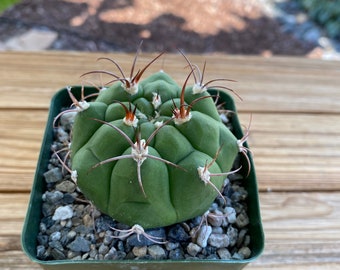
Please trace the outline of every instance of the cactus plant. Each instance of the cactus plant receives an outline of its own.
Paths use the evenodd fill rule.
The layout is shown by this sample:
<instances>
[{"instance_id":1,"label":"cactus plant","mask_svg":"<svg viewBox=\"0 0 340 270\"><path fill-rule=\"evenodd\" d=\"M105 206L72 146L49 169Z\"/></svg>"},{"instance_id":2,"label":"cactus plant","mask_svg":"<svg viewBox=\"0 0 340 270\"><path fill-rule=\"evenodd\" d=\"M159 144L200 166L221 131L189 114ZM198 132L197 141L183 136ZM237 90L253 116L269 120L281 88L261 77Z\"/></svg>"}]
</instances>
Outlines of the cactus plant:
<instances>
[{"instance_id":1,"label":"cactus plant","mask_svg":"<svg viewBox=\"0 0 340 270\"><path fill-rule=\"evenodd\" d=\"M230 89L223 86L212 86L218 79L203 83L205 64L202 72L185 57L190 71L181 87L167 74L161 71L141 80L143 73L161 54L156 57L144 68L134 74L138 51L131 69L130 77L126 77L120 67L113 59L101 58L113 63L121 75L119 76L112 72L99 70L86 73L104 73L112 76L111 86L103 88L94 100L88 101L83 97L79 102L73 97L71 87L69 93L73 101L73 109L76 113L72 133L71 154L72 176L85 196L103 212L121 222L136 228L152 228L170 225L204 214L216 197L221 195L220 190L224 184L225 175L229 174L237 154L247 152L243 145L246 138L238 140L222 122L213 98L207 91L211 88ZM191 75L196 80L193 86L187 86Z\"/></svg>"}]
</instances>

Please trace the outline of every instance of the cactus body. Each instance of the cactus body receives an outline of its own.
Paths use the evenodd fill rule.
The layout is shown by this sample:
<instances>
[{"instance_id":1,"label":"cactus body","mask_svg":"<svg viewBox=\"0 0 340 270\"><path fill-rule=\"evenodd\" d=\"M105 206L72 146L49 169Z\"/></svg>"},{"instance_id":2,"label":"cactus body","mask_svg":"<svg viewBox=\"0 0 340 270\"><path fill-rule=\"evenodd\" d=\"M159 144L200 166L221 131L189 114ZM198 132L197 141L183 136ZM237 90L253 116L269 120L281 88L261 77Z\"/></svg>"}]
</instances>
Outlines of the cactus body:
<instances>
[{"instance_id":1,"label":"cactus body","mask_svg":"<svg viewBox=\"0 0 340 270\"><path fill-rule=\"evenodd\" d=\"M158 72L138 83L138 92L134 94L127 93L120 81L101 92L94 102L89 102L89 108L77 114L74 124L71 149L72 157L72 169L78 172L78 185L86 197L90 200L102 211L117 220L131 226L137 224L147 228L166 226L192 218L205 212L218 195L217 191L200 178L198 168L210 163L209 173L229 172L239 150L236 138L221 121L215 105L211 97L199 100L192 106L189 120L181 123L169 119L173 118L174 106L180 108L181 89L165 72ZM133 148L127 139L112 126L119 128L133 142L139 141L140 145L152 135L159 125L165 121L169 122L157 130L156 135L148 142L147 155L141 162L139 177L136 159L132 158ZM189 104L197 98L210 94L206 92L194 95L191 87L186 87L184 95L185 104ZM124 107L131 107L131 111L136 107L135 115L139 122L127 126L124 120L126 113ZM213 176L210 181L219 189L223 186L224 176ZM119 158L98 166L98 163L114 157ZM141 178L143 190L138 182ZM104 124L97 119L110 124Z\"/></svg>"}]
</instances>

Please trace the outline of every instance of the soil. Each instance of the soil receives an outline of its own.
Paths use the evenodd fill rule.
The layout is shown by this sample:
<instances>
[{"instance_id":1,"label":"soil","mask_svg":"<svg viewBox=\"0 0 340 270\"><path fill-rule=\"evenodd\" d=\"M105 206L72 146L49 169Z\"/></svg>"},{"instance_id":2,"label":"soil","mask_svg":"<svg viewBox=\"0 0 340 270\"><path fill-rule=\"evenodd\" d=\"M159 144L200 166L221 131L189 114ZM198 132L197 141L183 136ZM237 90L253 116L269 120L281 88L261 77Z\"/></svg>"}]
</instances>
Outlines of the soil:
<instances>
[{"instance_id":1,"label":"soil","mask_svg":"<svg viewBox=\"0 0 340 270\"><path fill-rule=\"evenodd\" d=\"M231 54L293 55L306 55L315 48L315 44L300 41L287 33L283 33L279 22L273 18L267 16L259 0L207 0L203 1L163 0L148 1L138 0L25 0L5 11L0 17L0 40L4 40L10 36L24 32L32 28L43 29L58 32L58 39L47 49L91 51L110 51L135 52L138 45L143 38L143 51L153 52L158 51L177 52L178 47L187 53L204 53L221 52Z\"/></svg>"}]
</instances>

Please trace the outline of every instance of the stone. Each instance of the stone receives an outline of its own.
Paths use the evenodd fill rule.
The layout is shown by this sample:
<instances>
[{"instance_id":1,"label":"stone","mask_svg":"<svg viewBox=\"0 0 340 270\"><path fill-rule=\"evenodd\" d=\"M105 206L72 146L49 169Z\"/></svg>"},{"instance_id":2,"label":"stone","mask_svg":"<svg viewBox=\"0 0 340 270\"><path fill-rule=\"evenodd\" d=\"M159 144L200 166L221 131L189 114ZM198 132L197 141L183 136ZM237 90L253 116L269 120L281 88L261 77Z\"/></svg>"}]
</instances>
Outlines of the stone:
<instances>
[{"instance_id":1,"label":"stone","mask_svg":"<svg viewBox=\"0 0 340 270\"><path fill-rule=\"evenodd\" d=\"M232 255L232 259L237 260L243 260L244 259L243 255L237 252L236 252Z\"/></svg>"},{"instance_id":2,"label":"stone","mask_svg":"<svg viewBox=\"0 0 340 270\"><path fill-rule=\"evenodd\" d=\"M61 229L61 224L60 226L59 222L56 222L45 232L49 235L53 233L53 232L60 231Z\"/></svg>"},{"instance_id":3,"label":"stone","mask_svg":"<svg viewBox=\"0 0 340 270\"><path fill-rule=\"evenodd\" d=\"M109 249L109 247L103 244L101 244L98 250L98 253L104 255L107 253L108 253Z\"/></svg>"},{"instance_id":4,"label":"stone","mask_svg":"<svg viewBox=\"0 0 340 270\"><path fill-rule=\"evenodd\" d=\"M248 216L245 211L242 211L237 217L236 221L236 225L240 228L246 227L249 223L249 219Z\"/></svg>"},{"instance_id":5,"label":"stone","mask_svg":"<svg viewBox=\"0 0 340 270\"><path fill-rule=\"evenodd\" d=\"M134 256L138 257L142 257L146 256L148 250L146 246L139 247L135 246L132 250L132 251L134 255Z\"/></svg>"},{"instance_id":6,"label":"stone","mask_svg":"<svg viewBox=\"0 0 340 270\"><path fill-rule=\"evenodd\" d=\"M66 257L64 253L61 250L54 248L51 251L51 253L52 257L56 260L62 260L66 259Z\"/></svg>"},{"instance_id":7,"label":"stone","mask_svg":"<svg viewBox=\"0 0 340 270\"><path fill-rule=\"evenodd\" d=\"M167 241L165 244L166 250L171 251L169 250L173 250L179 247L180 244L177 242L173 242Z\"/></svg>"},{"instance_id":8,"label":"stone","mask_svg":"<svg viewBox=\"0 0 340 270\"><path fill-rule=\"evenodd\" d=\"M228 236L224 234L211 234L208 239L208 244L212 246L218 248L228 247L230 243Z\"/></svg>"},{"instance_id":9,"label":"stone","mask_svg":"<svg viewBox=\"0 0 340 270\"><path fill-rule=\"evenodd\" d=\"M239 202L243 201L247 198L248 194L248 192L243 188L238 188L238 190L233 193L231 197L231 200L235 202Z\"/></svg>"},{"instance_id":10,"label":"stone","mask_svg":"<svg viewBox=\"0 0 340 270\"><path fill-rule=\"evenodd\" d=\"M222 227L212 227L212 233L220 234L224 233L224 231Z\"/></svg>"},{"instance_id":11,"label":"stone","mask_svg":"<svg viewBox=\"0 0 340 270\"><path fill-rule=\"evenodd\" d=\"M220 258L220 259L225 260L229 260L231 257L231 255L228 249L226 248L221 248L217 250L217 253Z\"/></svg>"},{"instance_id":12,"label":"stone","mask_svg":"<svg viewBox=\"0 0 340 270\"><path fill-rule=\"evenodd\" d=\"M104 255L104 260L114 260L115 258L115 254L109 253L108 253Z\"/></svg>"},{"instance_id":13,"label":"stone","mask_svg":"<svg viewBox=\"0 0 340 270\"><path fill-rule=\"evenodd\" d=\"M81 235L85 235L90 233L92 232L94 228L88 227L82 224L79 225L73 229L77 232L77 233Z\"/></svg>"},{"instance_id":14,"label":"stone","mask_svg":"<svg viewBox=\"0 0 340 270\"><path fill-rule=\"evenodd\" d=\"M54 214L52 218L54 220L65 220L73 217L73 211L71 207L67 205L65 206L61 206L56 209Z\"/></svg>"},{"instance_id":15,"label":"stone","mask_svg":"<svg viewBox=\"0 0 340 270\"><path fill-rule=\"evenodd\" d=\"M72 204L74 202L75 198L70 194L69 193L65 193L63 197L62 202L64 204Z\"/></svg>"},{"instance_id":16,"label":"stone","mask_svg":"<svg viewBox=\"0 0 340 270\"><path fill-rule=\"evenodd\" d=\"M41 222L40 221L39 228L41 233L45 233L47 229L47 227L45 223Z\"/></svg>"},{"instance_id":17,"label":"stone","mask_svg":"<svg viewBox=\"0 0 340 270\"><path fill-rule=\"evenodd\" d=\"M218 254L212 254L208 256L207 255L206 260L218 260L219 259L217 255Z\"/></svg>"},{"instance_id":18,"label":"stone","mask_svg":"<svg viewBox=\"0 0 340 270\"><path fill-rule=\"evenodd\" d=\"M112 260L121 260L125 258L126 258L127 254L126 252L120 251L114 251L116 252L112 253ZM109 254L111 254L110 252Z\"/></svg>"},{"instance_id":19,"label":"stone","mask_svg":"<svg viewBox=\"0 0 340 270\"><path fill-rule=\"evenodd\" d=\"M56 190L67 193L73 193L75 191L76 187L75 183L71 181L67 180L66 180L64 181L63 181L56 185Z\"/></svg>"},{"instance_id":20,"label":"stone","mask_svg":"<svg viewBox=\"0 0 340 270\"><path fill-rule=\"evenodd\" d=\"M98 253L96 249L91 249L89 253L89 257L91 258L95 258L96 257Z\"/></svg>"},{"instance_id":21,"label":"stone","mask_svg":"<svg viewBox=\"0 0 340 270\"><path fill-rule=\"evenodd\" d=\"M89 252L90 250L90 242L84 238L82 237L76 237L74 241L70 243L67 247L71 250L75 252Z\"/></svg>"},{"instance_id":22,"label":"stone","mask_svg":"<svg viewBox=\"0 0 340 270\"><path fill-rule=\"evenodd\" d=\"M95 260L103 260L104 258L105 257L101 254L97 254L95 257Z\"/></svg>"},{"instance_id":23,"label":"stone","mask_svg":"<svg viewBox=\"0 0 340 270\"><path fill-rule=\"evenodd\" d=\"M187 241L190 237L189 235L180 224L176 224L175 226L171 227L171 228L168 233L168 239L175 242L180 242Z\"/></svg>"},{"instance_id":24,"label":"stone","mask_svg":"<svg viewBox=\"0 0 340 270\"><path fill-rule=\"evenodd\" d=\"M21 35L15 36L7 40L4 44L5 49L9 50L30 51L35 51L44 50L50 47L57 38L59 33L53 31L47 30L34 29L30 29Z\"/></svg>"},{"instance_id":25,"label":"stone","mask_svg":"<svg viewBox=\"0 0 340 270\"><path fill-rule=\"evenodd\" d=\"M54 232L50 235L49 240L52 241L59 241L61 238L61 232L57 231L55 232Z\"/></svg>"},{"instance_id":26,"label":"stone","mask_svg":"<svg viewBox=\"0 0 340 270\"><path fill-rule=\"evenodd\" d=\"M42 224L44 224L44 226L47 230L48 229L54 225L55 223L55 222L52 218L51 216L46 216L48 217L43 217L41 221Z\"/></svg>"},{"instance_id":27,"label":"stone","mask_svg":"<svg viewBox=\"0 0 340 270\"><path fill-rule=\"evenodd\" d=\"M37 248L37 258L43 258L44 256L44 254L46 250L45 246L41 245L38 245Z\"/></svg>"},{"instance_id":28,"label":"stone","mask_svg":"<svg viewBox=\"0 0 340 270\"><path fill-rule=\"evenodd\" d=\"M243 246L249 246L251 241L250 235L246 235L243 242Z\"/></svg>"},{"instance_id":29,"label":"stone","mask_svg":"<svg viewBox=\"0 0 340 270\"><path fill-rule=\"evenodd\" d=\"M222 225L223 219L226 217L224 217L222 212L217 209L215 210L214 211L214 212L208 215L208 221L210 225L216 227L220 227Z\"/></svg>"},{"instance_id":30,"label":"stone","mask_svg":"<svg viewBox=\"0 0 340 270\"><path fill-rule=\"evenodd\" d=\"M224 210L224 214L225 214L227 219L230 224L234 224L236 221L236 217L237 217L235 209L232 207L225 207Z\"/></svg>"},{"instance_id":31,"label":"stone","mask_svg":"<svg viewBox=\"0 0 340 270\"><path fill-rule=\"evenodd\" d=\"M158 245L152 245L152 246L147 247L148 253L153 259L160 260L165 258L166 256L165 250L160 246Z\"/></svg>"},{"instance_id":32,"label":"stone","mask_svg":"<svg viewBox=\"0 0 340 270\"><path fill-rule=\"evenodd\" d=\"M234 246L237 242L238 238L238 230L235 228L231 226L229 226L227 231L227 235L229 238L230 246Z\"/></svg>"},{"instance_id":33,"label":"stone","mask_svg":"<svg viewBox=\"0 0 340 270\"><path fill-rule=\"evenodd\" d=\"M61 232L61 237L59 241L60 241L63 246L67 246L67 244L69 244L72 240L67 237L69 236L67 236L69 231L64 229Z\"/></svg>"},{"instance_id":34,"label":"stone","mask_svg":"<svg viewBox=\"0 0 340 270\"><path fill-rule=\"evenodd\" d=\"M65 250L64 249L63 245L59 242L61 241L51 241L48 243L49 247L60 250L61 251Z\"/></svg>"},{"instance_id":35,"label":"stone","mask_svg":"<svg viewBox=\"0 0 340 270\"><path fill-rule=\"evenodd\" d=\"M95 220L95 225L97 232L100 232L110 230L115 227L115 221L110 217L106 215L103 215L101 216Z\"/></svg>"},{"instance_id":36,"label":"stone","mask_svg":"<svg viewBox=\"0 0 340 270\"><path fill-rule=\"evenodd\" d=\"M87 227L93 227L94 225L94 221L93 217L89 214L85 214L82 220L83 220L83 224Z\"/></svg>"},{"instance_id":37,"label":"stone","mask_svg":"<svg viewBox=\"0 0 340 270\"><path fill-rule=\"evenodd\" d=\"M245 259L249 258L251 254L251 250L247 247L243 247L239 249L238 253Z\"/></svg>"},{"instance_id":38,"label":"stone","mask_svg":"<svg viewBox=\"0 0 340 270\"><path fill-rule=\"evenodd\" d=\"M208 245L207 244L208 239L212 232L212 228L213 227L204 225L198 230L197 235L196 243L203 248L204 248Z\"/></svg>"},{"instance_id":39,"label":"stone","mask_svg":"<svg viewBox=\"0 0 340 270\"><path fill-rule=\"evenodd\" d=\"M57 129L57 135L58 139L60 142L67 143L69 140L69 136L68 132L65 131L64 128L60 127L58 128Z\"/></svg>"},{"instance_id":40,"label":"stone","mask_svg":"<svg viewBox=\"0 0 340 270\"><path fill-rule=\"evenodd\" d=\"M84 212L85 206L84 204L77 204L74 206L74 210L76 214L75 215L75 216L79 217L83 217L82 216Z\"/></svg>"},{"instance_id":41,"label":"stone","mask_svg":"<svg viewBox=\"0 0 340 270\"><path fill-rule=\"evenodd\" d=\"M63 178L63 176L60 168L56 167L55 167L44 173L44 175L46 183L53 183L61 181Z\"/></svg>"},{"instance_id":42,"label":"stone","mask_svg":"<svg viewBox=\"0 0 340 270\"><path fill-rule=\"evenodd\" d=\"M82 254L78 253L80 252L75 252L70 250L69 252L68 250L67 257L69 259L74 259Z\"/></svg>"},{"instance_id":43,"label":"stone","mask_svg":"<svg viewBox=\"0 0 340 270\"><path fill-rule=\"evenodd\" d=\"M202 220L202 216L198 216L190 220L191 224L190 225L191 227L195 227L200 225Z\"/></svg>"},{"instance_id":44,"label":"stone","mask_svg":"<svg viewBox=\"0 0 340 270\"><path fill-rule=\"evenodd\" d=\"M109 234L106 234L104 238L103 243L106 245L110 245L113 241L115 239L113 235Z\"/></svg>"},{"instance_id":45,"label":"stone","mask_svg":"<svg viewBox=\"0 0 340 270\"><path fill-rule=\"evenodd\" d=\"M61 200L62 200L63 196L64 196L62 192L58 191L55 191L51 192L45 192L44 197L46 202L51 204L55 204Z\"/></svg>"},{"instance_id":46,"label":"stone","mask_svg":"<svg viewBox=\"0 0 340 270\"><path fill-rule=\"evenodd\" d=\"M40 233L37 237L37 242L38 240L39 245L46 246L47 246L49 239L50 238L46 235L42 235Z\"/></svg>"},{"instance_id":47,"label":"stone","mask_svg":"<svg viewBox=\"0 0 340 270\"><path fill-rule=\"evenodd\" d=\"M181 248L177 248L175 249L170 251L169 254L169 259L174 260L183 260L185 258L184 253Z\"/></svg>"},{"instance_id":48,"label":"stone","mask_svg":"<svg viewBox=\"0 0 340 270\"><path fill-rule=\"evenodd\" d=\"M191 242L190 244L189 242L189 246L188 244L186 251L187 249L188 254L194 257L202 250L202 246L201 248L200 246L196 244Z\"/></svg>"},{"instance_id":49,"label":"stone","mask_svg":"<svg viewBox=\"0 0 340 270\"><path fill-rule=\"evenodd\" d=\"M53 215L55 210L55 207L51 204L47 203L43 203L42 206L42 213L44 217L49 217Z\"/></svg>"},{"instance_id":50,"label":"stone","mask_svg":"<svg viewBox=\"0 0 340 270\"><path fill-rule=\"evenodd\" d=\"M94 233L90 232L88 234L87 233L85 238L91 242L92 243L96 243L96 235L95 237Z\"/></svg>"},{"instance_id":51,"label":"stone","mask_svg":"<svg viewBox=\"0 0 340 270\"><path fill-rule=\"evenodd\" d=\"M118 241L117 245L115 246L117 246L117 250L120 251L124 251L125 249L125 243L122 241Z\"/></svg>"}]
</instances>

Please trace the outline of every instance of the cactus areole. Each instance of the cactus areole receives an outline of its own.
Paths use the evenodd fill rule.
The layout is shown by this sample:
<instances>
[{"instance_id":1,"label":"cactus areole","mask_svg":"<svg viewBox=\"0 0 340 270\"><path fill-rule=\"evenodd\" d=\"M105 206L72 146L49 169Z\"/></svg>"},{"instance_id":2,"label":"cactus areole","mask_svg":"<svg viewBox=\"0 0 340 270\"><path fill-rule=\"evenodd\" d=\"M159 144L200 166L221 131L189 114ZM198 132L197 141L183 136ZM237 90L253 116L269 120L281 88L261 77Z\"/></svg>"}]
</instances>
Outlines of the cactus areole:
<instances>
[{"instance_id":1,"label":"cactus areole","mask_svg":"<svg viewBox=\"0 0 340 270\"><path fill-rule=\"evenodd\" d=\"M140 73L137 80L119 79L110 86L101 91L95 100L87 102L83 109L78 109L74 122L72 134L71 153L72 172L77 176L77 184L85 196L102 211L118 221L131 226L138 224L144 228L156 228L178 223L202 214L210 207L223 185L225 174L229 172L239 151L238 140L221 121L213 99L207 91L193 91L193 86L187 86L190 74L181 88L169 75L161 71L139 81Z\"/></svg>"}]
</instances>

